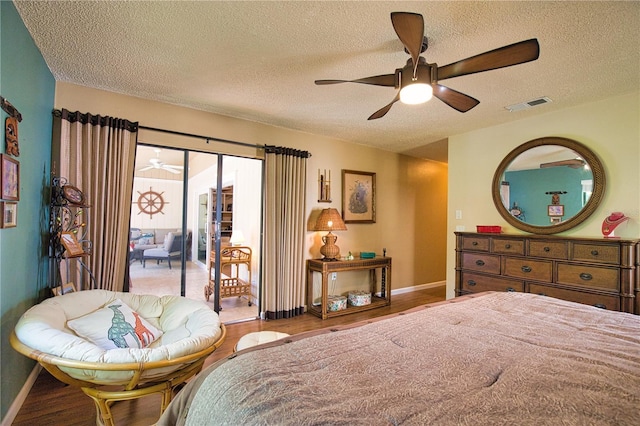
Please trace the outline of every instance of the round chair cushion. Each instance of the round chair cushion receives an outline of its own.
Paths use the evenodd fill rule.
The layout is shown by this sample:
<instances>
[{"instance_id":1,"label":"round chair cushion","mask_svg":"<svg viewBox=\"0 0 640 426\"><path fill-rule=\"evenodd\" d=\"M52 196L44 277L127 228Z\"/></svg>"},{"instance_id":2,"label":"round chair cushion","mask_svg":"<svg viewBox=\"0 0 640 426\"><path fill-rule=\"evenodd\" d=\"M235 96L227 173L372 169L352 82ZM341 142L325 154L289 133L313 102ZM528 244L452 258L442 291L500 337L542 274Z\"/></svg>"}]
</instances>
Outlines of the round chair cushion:
<instances>
[{"instance_id":1,"label":"round chair cushion","mask_svg":"<svg viewBox=\"0 0 640 426\"><path fill-rule=\"evenodd\" d=\"M261 331L249 333L240 338L236 344L235 349L237 351L251 347L261 344L266 343L280 339L289 336L289 334L280 332L270 331Z\"/></svg>"},{"instance_id":2,"label":"round chair cushion","mask_svg":"<svg viewBox=\"0 0 640 426\"><path fill-rule=\"evenodd\" d=\"M15 328L16 337L24 344L43 353L71 360L110 364L115 363L140 363L169 360L201 351L209 347L219 339L222 333L218 315L203 302L178 296L167 296L141 295L103 290L87 290L50 298L31 308L22 315ZM67 325L67 321L78 318L102 308L117 299L119 299L155 327L163 332L162 336L145 348L122 348L105 350L75 334ZM97 383L117 383L128 380L135 373L130 371L108 371L80 369L61 367L70 376L86 381ZM179 369L182 365L176 365L145 371L142 376L147 379L162 376Z\"/></svg>"}]
</instances>

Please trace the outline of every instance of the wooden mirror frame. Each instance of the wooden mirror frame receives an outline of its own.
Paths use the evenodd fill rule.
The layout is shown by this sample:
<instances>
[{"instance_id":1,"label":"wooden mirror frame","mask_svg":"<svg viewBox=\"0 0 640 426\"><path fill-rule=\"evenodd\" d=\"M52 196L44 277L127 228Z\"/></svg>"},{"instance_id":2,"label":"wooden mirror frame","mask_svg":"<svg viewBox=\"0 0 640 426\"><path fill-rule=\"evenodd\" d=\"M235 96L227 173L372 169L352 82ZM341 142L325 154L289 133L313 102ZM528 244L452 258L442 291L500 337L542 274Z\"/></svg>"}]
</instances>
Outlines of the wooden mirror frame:
<instances>
[{"instance_id":1,"label":"wooden mirror frame","mask_svg":"<svg viewBox=\"0 0 640 426\"><path fill-rule=\"evenodd\" d=\"M499 213L509 224L520 230L536 234L554 234L568 230L580 224L594 212L600 203L604 194L606 179L603 165L595 154L583 144L571 139L559 137L546 137L529 141L512 150L502 161L495 172L492 184L492 195L493 201ZM582 157L588 164L593 174L593 192L587 203L575 216L558 224L546 226L531 225L518 219L510 214L503 204L500 192L502 178L507 168L519 155L528 150L542 145L555 145L565 147L574 151Z\"/></svg>"}]
</instances>

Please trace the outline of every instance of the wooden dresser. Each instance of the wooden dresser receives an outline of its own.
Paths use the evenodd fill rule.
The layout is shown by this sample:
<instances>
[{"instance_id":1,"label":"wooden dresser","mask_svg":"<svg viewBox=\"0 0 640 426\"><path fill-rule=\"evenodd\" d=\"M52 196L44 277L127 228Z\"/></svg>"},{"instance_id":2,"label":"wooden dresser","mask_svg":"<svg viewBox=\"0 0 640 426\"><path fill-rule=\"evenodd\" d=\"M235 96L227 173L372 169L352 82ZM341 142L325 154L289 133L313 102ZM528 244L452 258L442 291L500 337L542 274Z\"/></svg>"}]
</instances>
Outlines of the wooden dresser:
<instances>
[{"instance_id":1,"label":"wooden dresser","mask_svg":"<svg viewBox=\"0 0 640 426\"><path fill-rule=\"evenodd\" d=\"M640 302L635 297L640 293L638 240L593 238L573 238L552 236L491 234L456 232L456 295L489 291L515 291L535 293L618 311L640 314Z\"/></svg>"}]
</instances>

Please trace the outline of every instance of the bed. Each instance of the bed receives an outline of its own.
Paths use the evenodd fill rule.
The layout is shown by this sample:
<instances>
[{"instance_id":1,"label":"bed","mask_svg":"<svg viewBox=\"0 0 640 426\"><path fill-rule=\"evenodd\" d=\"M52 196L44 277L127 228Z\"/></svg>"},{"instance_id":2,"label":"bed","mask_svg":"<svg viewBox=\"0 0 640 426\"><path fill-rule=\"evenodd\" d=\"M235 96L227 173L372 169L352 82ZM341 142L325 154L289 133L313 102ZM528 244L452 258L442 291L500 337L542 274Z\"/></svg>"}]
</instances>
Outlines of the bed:
<instances>
[{"instance_id":1,"label":"bed","mask_svg":"<svg viewBox=\"0 0 640 426\"><path fill-rule=\"evenodd\" d=\"M637 425L640 421L640 316L606 310L528 293L490 292L465 296L373 320L308 332L240 351L210 366L180 391L157 425L257 424L268 425L352 424L463 425L495 424L516 425Z\"/></svg>"}]
</instances>

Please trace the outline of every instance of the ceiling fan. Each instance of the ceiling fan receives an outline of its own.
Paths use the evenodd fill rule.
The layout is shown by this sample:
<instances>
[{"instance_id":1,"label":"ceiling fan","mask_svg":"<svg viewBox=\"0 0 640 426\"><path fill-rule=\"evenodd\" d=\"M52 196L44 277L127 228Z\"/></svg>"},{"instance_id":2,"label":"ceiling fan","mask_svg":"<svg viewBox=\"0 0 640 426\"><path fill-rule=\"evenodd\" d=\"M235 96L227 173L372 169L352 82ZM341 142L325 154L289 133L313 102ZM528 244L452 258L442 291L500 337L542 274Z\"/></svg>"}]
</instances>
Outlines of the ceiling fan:
<instances>
[{"instance_id":1,"label":"ceiling fan","mask_svg":"<svg viewBox=\"0 0 640 426\"><path fill-rule=\"evenodd\" d=\"M570 168L575 168L573 169L581 168L586 166L586 161L580 158L576 158L574 159L562 160L544 163L540 163L540 168L544 168L559 167L566 166Z\"/></svg>"},{"instance_id":2,"label":"ceiling fan","mask_svg":"<svg viewBox=\"0 0 640 426\"><path fill-rule=\"evenodd\" d=\"M150 165L143 167L137 171L141 172L153 169L158 169L165 170L171 173L175 174L179 174L183 170L183 166L174 165L170 165L166 164L159 159L159 155L161 151L160 149L153 149L156 154L156 158L149 158Z\"/></svg>"},{"instance_id":3,"label":"ceiling fan","mask_svg":"<svg viewBox=\"0 0 640 426\"><path fill-rule=\"evenodd\" d=\"M369 121L383 117L397 101L409 104L417 104L426 102L433 96L460 112L466 112L479 104L478 100L465 94L439 84L440 81L450 78L507 67L536 60L539 56L539 45L537 39L530 39L489 51L440 67L433 63L427 63L421 55L428 47L427 39L424 35L424 21L422 15L409 12L391 12L391 20L396 34L405 47L405 51L412 56L404 67L396 69L395 73L368 77L352 80L316 80L314 84L321 85L344 83L356 83L399 88L397 94L391 102L370 116Z\"/></svg>"}]
</instances>

